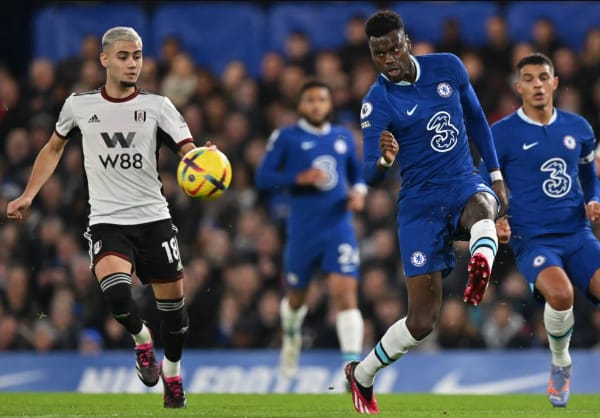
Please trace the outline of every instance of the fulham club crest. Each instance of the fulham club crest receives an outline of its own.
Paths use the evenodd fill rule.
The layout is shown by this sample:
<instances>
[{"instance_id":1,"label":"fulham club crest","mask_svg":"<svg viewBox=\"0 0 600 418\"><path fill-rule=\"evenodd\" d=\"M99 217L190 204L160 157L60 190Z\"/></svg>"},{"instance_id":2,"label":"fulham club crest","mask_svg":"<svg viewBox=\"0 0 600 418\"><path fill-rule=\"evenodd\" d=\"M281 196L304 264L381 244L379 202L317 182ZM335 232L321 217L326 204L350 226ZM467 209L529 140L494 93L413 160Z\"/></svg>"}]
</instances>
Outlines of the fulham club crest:
<instances>
[{"instance_id":1,"label":"fulham club crest","mask_svg":"<svg viewBox=\"0 0 600 418\"><path fill-rule=\"evenodd\" d=\"M146 111L138 110L137 109L134 113L134 121L137 123L141 124L145 122L146 120Z\"/></svg>"}]
</instances>

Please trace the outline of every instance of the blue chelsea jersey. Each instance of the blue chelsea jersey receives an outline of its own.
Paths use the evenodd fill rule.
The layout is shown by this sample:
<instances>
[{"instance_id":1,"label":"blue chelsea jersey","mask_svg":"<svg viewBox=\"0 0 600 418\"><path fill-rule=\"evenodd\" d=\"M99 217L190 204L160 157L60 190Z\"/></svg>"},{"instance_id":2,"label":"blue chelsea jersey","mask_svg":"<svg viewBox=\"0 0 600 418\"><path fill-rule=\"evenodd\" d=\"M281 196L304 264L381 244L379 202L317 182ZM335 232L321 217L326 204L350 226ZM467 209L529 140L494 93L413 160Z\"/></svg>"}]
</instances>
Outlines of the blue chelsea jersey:
<instances>
[{"instance_id":1,"label":"blue chelsea jersey","mask_svg":"<svg viewBox=\"0 0 600 418\"><path fill-rule=\"evenodd\" d=\"M455 181L458 177L471 176L475 169L469 147L469 137L473 140L479 151L491 169L499 168L488 124L479 102L469 81L467 72L462 63L454 54L437 53L411 57L417 69L417 77L414 83L393 83L381 74L363 100L360 117L364 141L363 171L368 184L376 185L383 177L383 170L376 169L376 162L380 157L379 140L382 130L389 130L399 143L399 152L396 158L400 168L403 190L426 183L442 184Z\"/></svg>"},{"instance_id":2,"label":"blue chelsea jersey","mask_svg":"<svg viewBox=\"0 0 600 418\"><path fill-rule=\"evenodd\" d=\"M275 131L269 139L265 156L257 171L256 185L259 189L276 191L287 188L291 195L291 210L287 225L293 230L307 230L307 225L321 225L326 226L349 219L350 214L347 208L348 189L357 186L366 188L360 168L355 142L349 130L339 125L327 125L324 132L318 132L303 119L298 124ZM326 172L326 180L320 186L299 186L295 184L296 175L312 167L318 168Z\"/></svg>"},{"instance_id":3,"label":"blue chelsea jersey","mask_svg":"<svg viewBox=\"0 0 600 418\"><path fill-rule=\"evenodd\" d=\"M595 175L594 162L594 134L589 124L581 116L556 109L549 125L543 125L528 118L520 108L519 110L494 124L492 130L499 159L503 170L505 181L510 192L509 217L513 235L528 238L542 235L571 233L587 224L583 201L598 200L598 180Z\"/></svg>"}]
</instances>

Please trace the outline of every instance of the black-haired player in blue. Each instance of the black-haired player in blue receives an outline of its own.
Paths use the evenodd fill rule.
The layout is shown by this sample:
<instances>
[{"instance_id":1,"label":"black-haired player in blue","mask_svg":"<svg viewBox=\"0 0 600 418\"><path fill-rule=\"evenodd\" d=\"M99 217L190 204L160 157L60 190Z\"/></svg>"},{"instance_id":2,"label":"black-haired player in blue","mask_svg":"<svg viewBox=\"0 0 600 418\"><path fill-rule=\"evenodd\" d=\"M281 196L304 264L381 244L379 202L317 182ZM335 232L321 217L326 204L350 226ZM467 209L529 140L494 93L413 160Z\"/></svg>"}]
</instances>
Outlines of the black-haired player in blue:
<instances>
[{"instance_id":1,"label":"black-haired player in blue","mask_svg":"<svg viewBox=\"0 0 600 418\"><path fill-rule=\"evenodd\" d=\"M408 314L390 327L372 351L359 363L351 361L346 368L346 376L351 386L354 406L358 413L378 413L378 408L372 389L377 371L392 363L430 334L438 320L442 301L442 278L456 265L451 242L463 235L470 240L469 276L464 295L465 302L477 305L481 300L488 282L497 248L495 222L500 207L503 212L506 206L506 194L489 126L461 61L452 54L440 53L418 56L410 55L410 41L404 30L402 19L394 11L384 10L376 13L367 20L365 28L372 59L380 74L363 100L360 117L364 141L363 173L368 184L375 185L385 178L389 168L397 159L400 169L402 184L398 201L398 237L408 293ZM488 165L495 180L490 190L476 171L469 148L470 138Z\"/></svg>"},{"instance_id":2,"label":"black-haired player in blue","mask_svg":"<svg viewBox=\"0 0 600 418\"><path fill-rule=\"evenodd\" d=\"M299 91L298 111L300 119L297 124L276 130L269 139L265 156L257 171L256 184L259 189L277 191L287 188L291 195L291 211L287 220L287 235L284 258L286 297L282 300L280 312L283 332L283 341L280 359L280 370L285 377L292 377L296 373L301 346L301 326L307 311L305 303L308 287L318 267L327 275L330 297L336 312L336 329L344 362L359 359L362 353L363 321L358 304L359 249L352 221L353 211L362 210L367 187L363 179L353 135L347 128L329 122L333 108L330 87L319 81L313 80L305 83Z\"/></svg>"},{"instance_id":3,"label":"black-haired player in blue","mask_svg":"<svg viewBox=\"0 0 600 418\"><path fill-rule=\"evenodd\" d=\"M510 194L509 219L498 219L497 226L501 241L510 239L510 245L516 256L518 267L533 291L545 299L544 320L552 356L552 362L548 396L553 406L564 407L568 401L571 370L569 346L574 323L573 309L574 295L573 286L580 288L596 305L600 300L600 244L592 232L589 220L596 221L600 218L600 188L594 165L594 134L588 122L578 115L556 109L553 105L553 94L559 84L551 60L543 54L533 53L518 61L515 89L522 98L522 107L493 125L492 129L498 155Z\"/></svg>"}]
</instances>

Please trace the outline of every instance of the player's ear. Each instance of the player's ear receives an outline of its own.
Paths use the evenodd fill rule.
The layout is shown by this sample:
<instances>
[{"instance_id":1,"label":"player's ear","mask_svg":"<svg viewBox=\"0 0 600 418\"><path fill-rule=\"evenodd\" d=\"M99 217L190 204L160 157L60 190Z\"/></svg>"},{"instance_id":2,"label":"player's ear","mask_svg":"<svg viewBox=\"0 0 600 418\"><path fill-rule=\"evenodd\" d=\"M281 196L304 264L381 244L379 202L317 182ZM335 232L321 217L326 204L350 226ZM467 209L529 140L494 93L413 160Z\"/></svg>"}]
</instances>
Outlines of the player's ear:
<instances>
[{"instance_id":1,"label":"player's ear","mask_svg":"<svg viewBox=\"0 0 600 418\"><path fill-rule=\"evenodd\" d=\"M554 91L558 88L559 84L559 77L554 75L552 84L553 86L553 91Z\"/></svg>"},{"instance_id":2,"label":"player's ear","mask_svg":"<svg viewBox=\"0 0 600 418\"><path fill-rule=\"evenodd\" d=\"M410 38L406 33L405 36L405 40L407 49L410 53L412 46Z\"/></svg>"},{"instance_id":3,"label":"player's ear","mask_svg":"<svg viewBox=\"0 0 600 418\"><path fill-rule=\"evenodd\" d=\"M101 52L100 53L100 57L99 55L101 65L105 68L109 67L108 66L108 58L107 54L103 51Z\"/></svg>"},{"instance_id":4,"label":"player's ear","mask_svg":"<svg viewBox=\"0 0 600 418\"><path fill-rule=\"evenodd\" d=\"M518 80L513 83L514 90L520 95L522 95L522 92L520 83Z\"/></svg>"}]
</instances>

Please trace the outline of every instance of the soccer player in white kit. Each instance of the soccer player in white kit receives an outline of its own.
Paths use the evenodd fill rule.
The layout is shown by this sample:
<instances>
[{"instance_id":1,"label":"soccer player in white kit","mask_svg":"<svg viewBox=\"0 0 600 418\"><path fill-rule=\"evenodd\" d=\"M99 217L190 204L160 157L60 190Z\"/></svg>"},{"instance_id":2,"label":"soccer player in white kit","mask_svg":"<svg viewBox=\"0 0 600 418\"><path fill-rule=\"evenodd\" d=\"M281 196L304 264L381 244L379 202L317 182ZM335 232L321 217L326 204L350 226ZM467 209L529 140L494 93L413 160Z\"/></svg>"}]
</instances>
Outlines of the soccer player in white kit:
<instances>
[{"instance_id":1,"label":"soccer player in white kit","mask_svg":"<svg viewBox=\"0 0 600 418\"><path fill-rule=\"evenodd\" d=\"M157 167L158 147L164 142L182 156L195 147L190 131L184 119L168 98L140 91L136 85L143 63L141 38L132 27L113 27L103 35L100 61L106 72L106 84L100 89L86 93L72 94L65 101L53 134L36 158L30 178L22 195L7 205L8 218L21 219L37 194L56 168L70 135L78 128L81 132L84 163L89 193L89 226L85 234L90 246L91 266L113 316L132 334L135 344L137 374L146 386L155 386L161 375L164 386L164 408L185 408L186 402L180 370L180 359L189 323L183 295L183 269L178 249L176 228L172 223L167 201L161 191L162 187ZM161 318L160 333L164 346L164 358L159 366L155 356L152 335L142 319L131 292L132 274L134 269L142 282L151 284Z\"/></svg>"}]
</instances>

